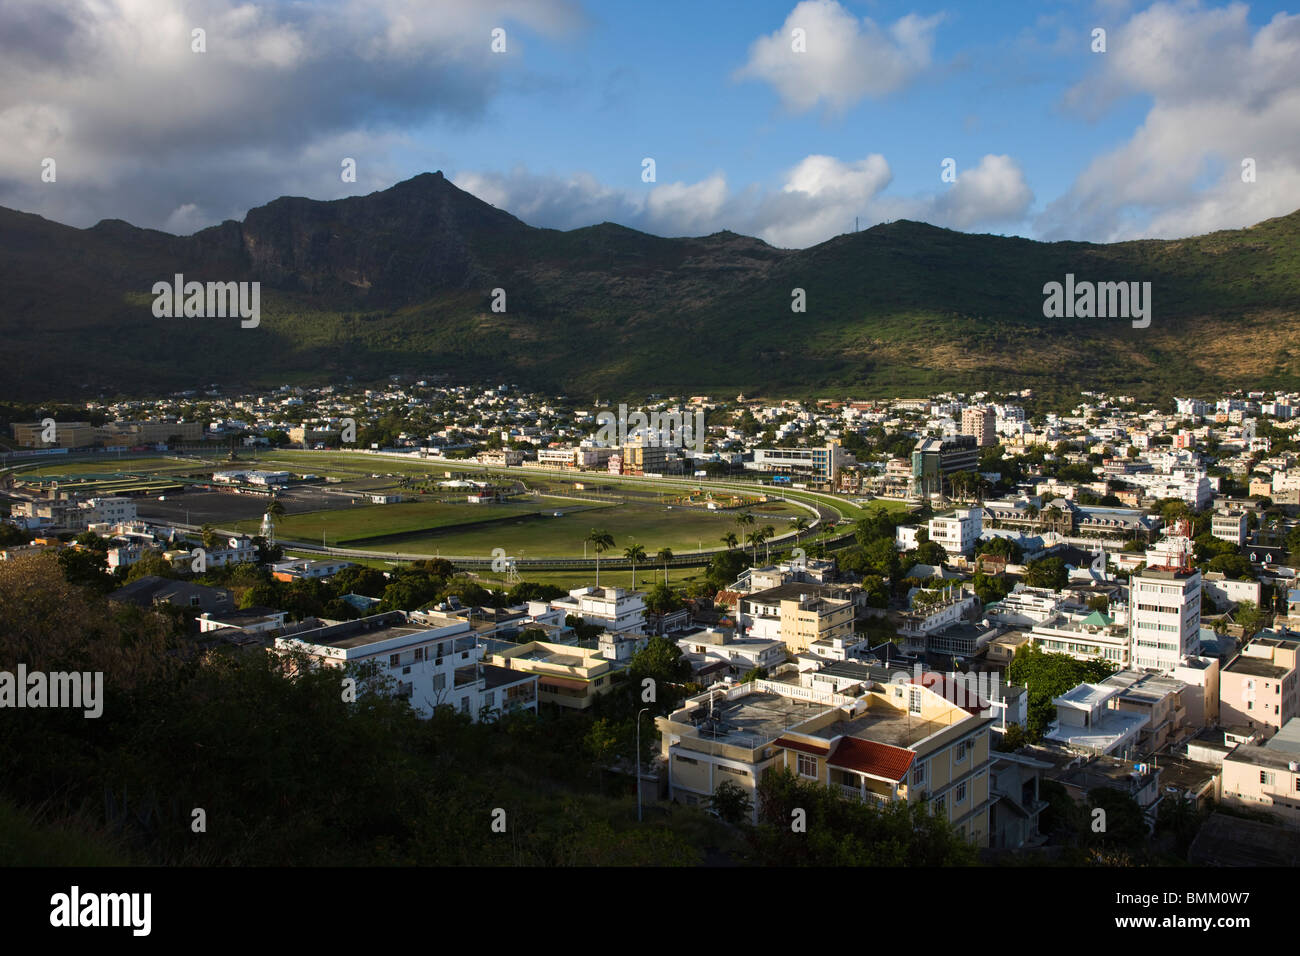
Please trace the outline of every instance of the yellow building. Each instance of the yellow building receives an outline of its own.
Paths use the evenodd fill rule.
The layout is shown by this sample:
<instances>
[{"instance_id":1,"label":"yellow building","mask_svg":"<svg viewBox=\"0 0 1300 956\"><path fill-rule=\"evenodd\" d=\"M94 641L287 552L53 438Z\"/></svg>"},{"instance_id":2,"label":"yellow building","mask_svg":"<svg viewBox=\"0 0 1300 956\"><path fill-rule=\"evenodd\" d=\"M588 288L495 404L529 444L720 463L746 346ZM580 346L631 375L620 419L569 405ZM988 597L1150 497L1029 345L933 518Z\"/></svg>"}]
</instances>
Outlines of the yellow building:
<instances>
[{"instance_id":1,"label":"yellow building","mask_svg":"<svg viewBox=\"0 0 1300 956\"><path fill-rule=\"evenodd\" d=\"M773 680L756 680L744 685L716 689L688 700L677 712L656 721L662 736L662 755L668 766L670 798L691 805L706 804L722 780L729 780L746 790L757 805L756 788L764 773L783 766L798 776L830 787L846 798L881 804L896 801L923 802L949 820L960 835L983 847L989 843L990 732L993 720L953 704L936 674L929 687L914 683L849 685L836 692Z\"/></svg>"},{"instance_id":2,"label":"yellow building","mask_svg":"<svg viewBox=\"0 0 1300 956\"><path fill-rule=\"evenodd\" d=\"M600 655L598 651L565 645L534 641L491 655L490 664L537 675L538 681L538 698L540 702L576 709L588 709L597 696L606 694L612 689L614 677L622 668Z\"/></svg>"}]
</instances>

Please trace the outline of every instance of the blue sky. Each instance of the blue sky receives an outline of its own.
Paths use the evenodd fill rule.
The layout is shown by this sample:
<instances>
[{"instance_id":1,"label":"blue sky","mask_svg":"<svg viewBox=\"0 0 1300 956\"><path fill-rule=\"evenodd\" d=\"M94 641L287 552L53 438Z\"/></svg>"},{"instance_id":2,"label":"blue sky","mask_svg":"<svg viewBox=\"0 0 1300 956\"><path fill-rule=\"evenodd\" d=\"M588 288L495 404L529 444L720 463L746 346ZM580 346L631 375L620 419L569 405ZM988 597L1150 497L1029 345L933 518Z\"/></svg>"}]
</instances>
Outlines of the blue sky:
<instances>
[{"instance_id":1,"label":"blue sky","mask_svg":"<svg viewBox=\"0 0 1300 956\"><path fill-rule=\"evenodd\" d=\"M1280 3L1130 2L916 3L833 0L633 3L572 0L338 0L307 4L122 0L89 10L69 0L18 0L0 13L0 203L80 226L111 217L184 234L284 194L329 198L368 192L431 169L532 224L568 228L608 219L664 235L702 234L726 227L784 246L807 246L862 224L909 217L965 230L1100 241L1237 228L1300 206L1300 17ZM58 182L40 181L41 160L58 160ZM357 183L342 182L341 158L357 159ZM656 182L641 182L642 158L656 159ZM495 27L505 29L506 52L489 49ZM941 181L941 163L955 159L957 182ZM1092 52L1094 28L1106 29L1106 52ZM1239 165L1255 160L1255 181L1243 183ZM206 30L204 52L191 49L196 25ZM793 50L794 30L804 29L804 51Z\"/></svg>"}]
</instances>

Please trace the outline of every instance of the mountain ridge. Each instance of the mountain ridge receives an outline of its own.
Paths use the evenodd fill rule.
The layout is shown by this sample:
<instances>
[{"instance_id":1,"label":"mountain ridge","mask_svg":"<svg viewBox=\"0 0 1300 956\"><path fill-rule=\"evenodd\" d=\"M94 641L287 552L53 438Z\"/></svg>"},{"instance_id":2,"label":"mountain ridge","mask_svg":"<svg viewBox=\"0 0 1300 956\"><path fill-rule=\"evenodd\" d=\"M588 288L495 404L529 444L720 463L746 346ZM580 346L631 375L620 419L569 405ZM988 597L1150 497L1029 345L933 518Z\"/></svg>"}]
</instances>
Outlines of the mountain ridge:
<instances>
[{"instance_id":1,"label":"mountain ridge","mask_svg":"<svg viewBox=\"0 0 1300 956\"><path fill-rule=\"evenodd\" d=\"M881 224L792 251L726 229L701 237L661 238L610 222L565 231L535 227L456 187L438 170L365 195L326 200L284 196L185 237L108 218L84 230L0 207L0 329L11 357L0 391L10 398L38 399L175 390L215 381L241 386L376 379L397 374L514 381L577 395L732 389L750 394L902 393L949 388L1114 388L1164 394L1174 388L1300 386L1300 269L1300 210L1247 227L1174 240L1139 240L1102 244L966 233L905 219ZM1042 317L1043 285L1069 273L1085 280L1153 282L1152 327L1135 330L1124 320L1053 320ZM178 272L193 281L261 281L263 318L256 330L222 319L155 319L150 289ZM807 311L790 311L795 289L804 289ZM506 312L493 312L494 289L505 290ZM55 345L76 338L77 350Z\"/></svg>"}]
</instances>

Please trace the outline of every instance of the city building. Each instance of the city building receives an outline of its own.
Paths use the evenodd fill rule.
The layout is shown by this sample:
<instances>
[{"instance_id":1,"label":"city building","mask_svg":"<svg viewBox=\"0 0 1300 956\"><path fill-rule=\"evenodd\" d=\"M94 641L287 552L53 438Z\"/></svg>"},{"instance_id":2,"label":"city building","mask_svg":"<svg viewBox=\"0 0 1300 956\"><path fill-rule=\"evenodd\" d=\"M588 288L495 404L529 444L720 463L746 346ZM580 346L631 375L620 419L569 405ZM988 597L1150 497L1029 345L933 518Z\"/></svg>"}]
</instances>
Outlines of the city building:
<instances>
[{"instance_id":1,"label":"city building","mask_svg":"<svg viewBox=\"0 0 1300 956\"><path fill-rule=\"evenodd\" d=\"M1281 727L1294 717L1300 715L1300 689L1297 685L1297 646L1295 642L1273 637L1260 637L1247 643L1238 655L1223 667L1220 677L1220 719L1223 724L1272 731Z\"/></svg>"},{"instance_id":2,"label":"city building","mask_svg":"<svg viewBox=\"0 0 1300 956\"><path fill-rule=\"evenodd\" d=\"M1135 573L1130 580L1130 600L1129 613L1131 666L1171 672L1184 658L1198 654L1200 635L1201 574L1191 566L1191 541L1185 536L1186 523L1182 522L1173 535L1165 539L1156 551L1148 552L1148 567Z\"/></svg>"},{"instance_id":3,"label":"city building","mask_svg":"<svg viewBox=\"0 0 1300 956\"><path fill-rule=\"evenodd\" d=\"M839 481L841 468L850 458L835 440L825 446L809 448L797 447L759 448L754 451L753 468L758 471L797 477L811 485L835 487Z\"/></svg>"},{"instance_id":4,"label":"city building","mask_svg":"<svg viewBox=\"0 0 1300 956\"><path fill-rule=\"evenodd\" d=\"M982 508L964 508L931 517L928 526L929 539L942 546L947 554L952 555L962 554L970 556L981 535Z\"/></svg>"},{"instance_id":5,"label":"city building","mask_svg":"<svg viewBox=\"0 0 1300 956\"><path fill-rule=\"evenodd\" d=\"M981 407L977 406L967 408L962 411L961 434L974 437L978 447L985 447L997 445L997 420L995 410L991 407Z\"/></svg>"},{"instance_id":6,"label":"city building","mask_svg":"<svg viewBox=\"0 0 1300 956\"><path fill-rule=\"evenodd\" d=\"M277 651L304 653L313 665L344 669L375 664L380 676L393 679L397 696L405 698L422 717L430 717L438 706L449 706L475 719L521 709L536 711L539 684L534 674L483 663L483 649L468 622L460 621L439 627L429 627L402 611L394 611L298 632L274 639ZM364 678L357 679L364 690Z\"/></svg>"},{"instance_id":7,"label":"city building","mask_svg":"<svg viewBox=\"0 0 1300 956\"><path fill-rule=\"evenodd\" d=\"M597 650L539 641L533 641L522 645L498 647L490 658L491 664L536 677L537 695L541 703L550 703L564 708L584 710L591 707L596 697L605 695L612 690L614 677L625 667L608 659Z\"/></svg>"},{"instance_id":8,"label":"city building","mask_svg":"<svg viewBox=\"0 0 1300 956\"><path fill-rule=\"evenodd\" d=\"M917 495L937 494L944 491L946 477L956 471L974 471L978 470L979 456L978 446L974 437L962 435L947 439L920 439L912 452L912 471L910 493Z\"/></svg>"}]
</instances>

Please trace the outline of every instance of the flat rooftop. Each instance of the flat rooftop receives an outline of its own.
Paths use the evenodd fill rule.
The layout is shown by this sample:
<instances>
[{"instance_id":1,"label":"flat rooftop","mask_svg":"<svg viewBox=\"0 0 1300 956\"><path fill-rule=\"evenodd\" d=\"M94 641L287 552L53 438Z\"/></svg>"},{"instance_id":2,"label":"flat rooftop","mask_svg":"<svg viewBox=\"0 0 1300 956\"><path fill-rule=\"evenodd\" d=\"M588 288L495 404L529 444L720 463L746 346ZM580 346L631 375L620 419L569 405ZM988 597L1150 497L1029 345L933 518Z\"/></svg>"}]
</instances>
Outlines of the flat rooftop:
<instances>
[{"instance_id":1,"label":"flat rooftop","mask_svg":"<svg viewBox=\"0 0 1300 956\"><path fill-rule=\"evenodd\" d=\"M685 723L695 723L695 735L701 739L738 746L755 747L775 739L794 726L830 709L829 704L791 699L778 694L766 692L753 692L730 702L717 696L714 700L711 711L707 701L683 708L687 713L675 712L673 719Z\"/></svg>"},{"instance_id":2,"label":"flat rooftop","mask_svg":"<svg viewBox=\"0 0 1300 956\"><path fill-rule=\"evenodd\" d=\"M904 711L878 705L871 706L865 714L846 720L838 720L823 728L808 734L829 741L840 736L849 736L898 747L907 748L920 741L953 725L958 720L923 720Z\"/></svg>"},{"instance_id":3,"label":"flat rooftop","mask_svg":"<svg viewBox=\"0 0 1300 956\"><path fill-rule=\"evenodd\" d=\"M1288 673L1290 669L1275 664L1268 660L1240 655L1224 668L1225 672L1254 677L1263 677L1273 679L1280 679Z\"/></svg>"}]
</instances>

